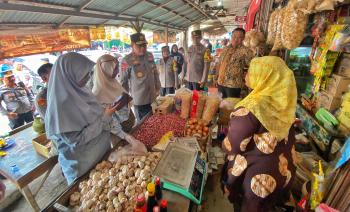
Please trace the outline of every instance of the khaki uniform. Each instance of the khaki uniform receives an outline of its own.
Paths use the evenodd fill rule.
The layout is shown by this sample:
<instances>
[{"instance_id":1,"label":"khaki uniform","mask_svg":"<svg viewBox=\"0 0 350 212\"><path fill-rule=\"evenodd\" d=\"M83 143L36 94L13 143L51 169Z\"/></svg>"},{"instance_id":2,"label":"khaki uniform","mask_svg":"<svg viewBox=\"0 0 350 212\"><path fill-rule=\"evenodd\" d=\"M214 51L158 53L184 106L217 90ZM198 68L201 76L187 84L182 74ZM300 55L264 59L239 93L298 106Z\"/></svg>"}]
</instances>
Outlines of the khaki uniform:
<instances>
[{"instance_id":1,"label":"khaki uniform","mask_svg":"<svg viewBox=\"0 0 350 212\"><path fill-rule=\"evenodd\" d=\"M132 53L124 57L121 66L120 77L120 81L124 88L132 94L134 105L138 106L151 104L156 98L159 92L160 88L160 84L159 77L156 65L152 53L146 52L145 56L137 56Z\"/></svg>"},{"instance_id":2,"label":"khaki uniform","mask_svg":"<svg viewBox=\"0 0 350 212\"><path fill-rule=\"evenodd\" d=\"M173 57L169 57L167 61L165 62L163 58L158 61L157 66L159 74L160 82L162 88L177 88L178 86L178 79L177 70L175 66L174 68L174 63L175 61Z\"/></svg>"},{"instance_id":3,"label":"khaki uniform","mask_svg":"<svg viewBox=\"0 0 350 212\"><path fill-rule=\"evenodd\" d=\"M210 61L206 59L205 60L206 47L202 45L197 46L191 45L193 46L190 46L185 58L185 62L182 70L181 77L184 77L185 80L191 83L196 83L205 82L207 81L208 73L210 65Z\"/></svg>"}]
</instances>

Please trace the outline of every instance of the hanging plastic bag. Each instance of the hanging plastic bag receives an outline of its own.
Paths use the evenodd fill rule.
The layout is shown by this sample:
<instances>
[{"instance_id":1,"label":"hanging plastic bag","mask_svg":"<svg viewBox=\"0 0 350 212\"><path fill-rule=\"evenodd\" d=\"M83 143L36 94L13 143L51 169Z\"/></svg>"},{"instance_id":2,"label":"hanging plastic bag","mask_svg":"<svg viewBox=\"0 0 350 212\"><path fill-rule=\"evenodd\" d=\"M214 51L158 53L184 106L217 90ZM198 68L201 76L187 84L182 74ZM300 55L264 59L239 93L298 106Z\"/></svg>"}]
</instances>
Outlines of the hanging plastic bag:
<instances>
[{"instance_id":1,"label":"hanging plastic bag","mask_svg":"<svg viewBox=\"0 0 350 212\"><path fill-rule=\"evenodd\" d=\"M281 40L284 47L290 50L299 47L299 46L302 41L304 37L305 30L307 25L308 17L305 13L300 10L296 10L291 7L288 6L285 11L284 16L282 27L281 36Z\"/></svg>"},{"instance_id":2,"label":"hanging plastic bag","mask_svg":"<svg viewBox=\"0 0 350 212\"><path fill-rule=\"evenodd\" d=\"M315 10L319 12L322 11L334 10L334 6L336 2L337 1L331 0L324 0L321 4L317 5L316 4Z\"/></svg>"},{"instance_id":3,"label":"hanging plastic bag","mask_svg":"<svg viewBox=\"0 0 350 212\"><path fill-rule=\"evenodd\" d=\"M281 8L283 9L280 9L276 17L277 19L276 32L275 41L273 46L272 51L276 51L282 49L283 49L282 38L281 40L282 28L283 22L285 14L285 8Z\"/></svg>"},{"instance_id":4,"label":"hanging plastic bag","mask_svg":"<svg viewBox=\"0 0 350 212\"><path fill-rule=\"evenodd\" d=\"M276 37L276 33L277 25L278 14L280 9L277 9L271 13L270 18L268 25L268 29L267 44L272 45L273 45Z\"/></svg>"},{"instance_id":5,"label":"hanging plastic bag","mask_svg":"<svg viewBox=\"0 0 350 212\"><path fill-rule=\"evenodd\" d=\"M265 38L263 34L264 33L262 33L254 29L246 33L245 40L244 38L243 44L247 47L252 49L257 47L261 44L265 43Z\"/></svg>"}]
</instances>

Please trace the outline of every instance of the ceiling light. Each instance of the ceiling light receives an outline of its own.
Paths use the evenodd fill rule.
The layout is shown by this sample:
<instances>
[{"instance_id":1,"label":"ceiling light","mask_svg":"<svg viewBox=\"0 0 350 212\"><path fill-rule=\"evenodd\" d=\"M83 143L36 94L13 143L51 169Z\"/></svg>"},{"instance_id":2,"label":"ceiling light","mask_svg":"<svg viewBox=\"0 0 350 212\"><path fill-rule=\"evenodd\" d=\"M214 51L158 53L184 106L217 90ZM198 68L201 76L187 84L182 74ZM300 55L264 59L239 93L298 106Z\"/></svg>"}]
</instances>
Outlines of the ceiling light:
<instances>
[{"instance_id":1,"label":"ceiling light","mask_svg":"<svg viewBox=\"0 0 350 212\"><path fill-rule=\"evenodd\" d=\"M223 1L219 0L217 4L218 6L222 6L222 2Z\"/></svg>"}]
</instances>

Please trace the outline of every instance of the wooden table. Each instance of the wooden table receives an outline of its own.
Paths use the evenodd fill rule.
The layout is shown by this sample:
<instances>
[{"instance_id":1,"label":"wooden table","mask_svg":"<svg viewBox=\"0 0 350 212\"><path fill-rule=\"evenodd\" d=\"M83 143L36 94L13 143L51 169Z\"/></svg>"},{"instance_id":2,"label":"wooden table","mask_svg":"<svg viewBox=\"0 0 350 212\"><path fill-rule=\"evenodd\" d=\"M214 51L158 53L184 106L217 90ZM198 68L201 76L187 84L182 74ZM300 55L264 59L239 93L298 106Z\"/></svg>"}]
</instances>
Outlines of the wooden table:
<instances>
[{"instance_id":1,"label":"wooden table","mask_svg":"<svg viewBox=\"0 0 350 212\"><path fill-rule=\"evenodd\" d=\"M32 144L32 140L39 135L33 131L31 123L16 129L10 133L10 137L15 139L15 145L6 149L7 155L0 159L0 174L8 179L17 186L17 187L31 206L35 212L40 210L40 209L35 199L35 197L45 181L58 161L58 157L45 158L37 153ZM40 184L39 188L34 192L31 191L28 185L36 179L43 175L45 173L46 173ZM15 174L11 171L11 166L15 165L19 168L19 172Z\"/></svg>"}]
</instances>

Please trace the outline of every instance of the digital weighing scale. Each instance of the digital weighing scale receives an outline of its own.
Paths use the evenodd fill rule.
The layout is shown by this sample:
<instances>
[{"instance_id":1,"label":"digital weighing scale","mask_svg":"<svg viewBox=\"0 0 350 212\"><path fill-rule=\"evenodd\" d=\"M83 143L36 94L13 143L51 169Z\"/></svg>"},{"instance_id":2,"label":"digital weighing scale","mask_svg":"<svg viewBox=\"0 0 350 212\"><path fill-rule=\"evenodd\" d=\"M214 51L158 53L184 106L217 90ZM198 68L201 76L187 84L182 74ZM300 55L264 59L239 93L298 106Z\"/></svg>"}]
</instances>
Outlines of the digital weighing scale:
<instances>
[{"instance_id":1,"label":"digital weighing scale","mask_svg":"<svg viewBox=\"0 0 350 212\"><path fill-rule=\"evenodd\" d=\"M192 201L197 204L201 204L206 175L206 163L199 156L197 151L179 143L169 143L158 164L154 171L154 175L160 178L162 182L162 187L164 189L179 193Z\"/></svg>"}]
</instances>

